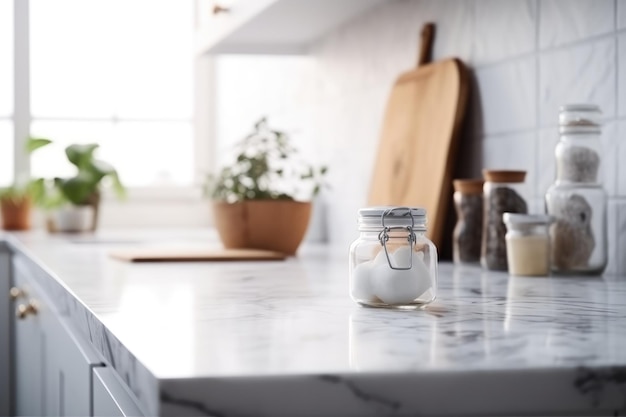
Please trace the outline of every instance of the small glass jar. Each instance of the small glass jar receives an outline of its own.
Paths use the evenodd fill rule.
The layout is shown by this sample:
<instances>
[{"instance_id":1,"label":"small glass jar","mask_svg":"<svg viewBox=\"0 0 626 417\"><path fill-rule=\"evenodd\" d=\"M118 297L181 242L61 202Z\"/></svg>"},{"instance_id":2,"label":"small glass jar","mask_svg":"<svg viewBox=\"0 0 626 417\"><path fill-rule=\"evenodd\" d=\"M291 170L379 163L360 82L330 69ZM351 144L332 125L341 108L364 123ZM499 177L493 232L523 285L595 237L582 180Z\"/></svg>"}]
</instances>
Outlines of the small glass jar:
<instances>
[{"instance_id":1,"label":"small glass jar","mask_svg":"<svg viewBox=\"0 0 626 417\"><path fill-rule=\"evenodd\" d=\"M372 207L359 209L359 238L351 244L349 259L350 295L353 300L363 305L377 307L407 309L416 309L431 302L436 298L437 284L437 248L425 235L426 229L426 211L421 208L393 207Z\"/></svg>"},{"instance_id":2,"label":"small glass jar","mask_svg":"<svg viewBox=\"0 0 626 417\"><path fill-rule=\"evenodd\" d=\"M485 181L483 189L484 203L483 228L481 251L481 264L485 269L508 271L508 264L505 239L506 227L503 222L502 217L505 212L526 214L528 211L527 204L523 196L523 183L526 175L526 171L500 170L484 170L483 174Z\"/></svg>"},{"instance_id":3,"label":"small glass jar","mask_svg":"<svg viewBox=\"0 0 626 417\"><path fill-rule=\"evenodd\" d=\"M454 180L453 183L455 191L453 195L457 217L457 221L453 233L453 259L455 263L476 263L480 262L483 221L483 179L477 179L473 180Z\"/></svg>"},{"instance_id":4,"label":"small glass jar","mask_svg":"<svg viewBox=\"0 0 626 417\"><path fill-rule=\"evenodd\" d=\"M506 239L507 250L508 270L510 275L533 276L547 276L550 271L550 247L549 226L551 222L551 217L544 215L532 215L508 213L504 213L503 220L507 228Z\"/></svg>"}]
</instances>

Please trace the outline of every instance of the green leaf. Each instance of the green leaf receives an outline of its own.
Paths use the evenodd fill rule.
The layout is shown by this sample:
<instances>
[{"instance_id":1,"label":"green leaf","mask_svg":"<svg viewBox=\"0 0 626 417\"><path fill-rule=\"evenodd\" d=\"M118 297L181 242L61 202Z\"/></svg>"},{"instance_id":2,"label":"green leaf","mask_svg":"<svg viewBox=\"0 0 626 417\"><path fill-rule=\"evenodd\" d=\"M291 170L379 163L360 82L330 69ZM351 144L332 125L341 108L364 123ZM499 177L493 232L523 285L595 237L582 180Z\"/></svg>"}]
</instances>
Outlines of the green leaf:
<instances>
[{"instance_id":1,"label":"green leaf","mask_svg":"<svg viewBox=\"0 0 626 417\"><path fill-rule=\"evenodd\" d=\"M327 170L326 166L319 167L311 166L292 157L297 153L297 149L290 144L288 135L284 132L269 128L265 116L254 124L253 131L233 146L234 152L234 161L231 165L224 168L215 176L207 176L204 183L205 195L209 196L214 199L232 202L253 199L291 199L302 198L298 193L300 186L300 181L304 181L312 186L300 188L318 193L326 185L321 178Z\"/></svg>"},{"instance_id":2,"label":"green leaf","mask_svg":"<svg viewBox=\"0 0 626 417\"><path fill-rule=\"evenodd\" d=\"M29 137L25 143L25 147L26 151L30 154L34 152L36 150L45 146L49 145L52 141L48 139L42 138Z\"/></svg>"},{"instance_id":3,"label":"green leaf","mask_svg":"<svg viewBox=\"0 0 626 417\"><path fill-rule=\"evenodd\" d=\"M73 164L80 170L85 168L90 165L93 159L93 152L100 146L97 144L75 144L68 146L65 150L66 155L69 161Z\"/></svg>"},{"instance_id":4,"label":"green leaf","mask_svg":"<svg viewBox=\"0 0 626 417\"><path fill-rule=\"evenodd\" d=\"M118 198L122 199L126 197L126 190L124 186L120 180L118 173L114 170L110 175L112 182L113 189L116 194Z\"/></svg>"},{"instance_id":5,"label":"green leaf","mask_svg":"<svg viewBox=\"0 0 626 417\"><path fill-rule=\"evenodd\" d=\"M37 179L33 180L28 184L29 195L30 194L33 201L36 205L40 205L44 202L46 195L46 188L45 181L42 177Z\"/></svg>"},{"instance_id":6,"label":"green leaf","mask_svg":"<svg viewBox=\"0 0 626 417\"><path fill-rule=\"evenodd\" d=\"M85 204L89 196L95 191L93 177L87 173L79 173L79 175L68 179L60 178L55 178L55 184L61 191L64 197L66 197L73 205L81 205Z\"/></svg>"}]
</instances>

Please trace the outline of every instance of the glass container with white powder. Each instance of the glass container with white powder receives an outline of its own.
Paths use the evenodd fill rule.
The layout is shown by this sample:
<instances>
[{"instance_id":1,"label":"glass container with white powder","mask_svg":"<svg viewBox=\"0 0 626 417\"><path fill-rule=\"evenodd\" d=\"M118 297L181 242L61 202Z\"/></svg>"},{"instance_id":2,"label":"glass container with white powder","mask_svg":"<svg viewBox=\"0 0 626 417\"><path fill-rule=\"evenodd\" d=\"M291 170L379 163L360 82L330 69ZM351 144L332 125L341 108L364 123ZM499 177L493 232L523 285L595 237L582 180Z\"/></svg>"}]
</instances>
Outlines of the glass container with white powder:
<instances>
[{"instance_id":1,"label":"glass container with white powder","mask_svg":"<svg viewBox=\"0 0 626 417\"><path fill-rule=\"evenodd\" d=\"M546 205L547 213L556 219L550 229L552 257L551 263L553 272L569 274L601 274L608 263L607 222L607 195L603 185L601 162L602 149L601 142L601 113L598 106L590 104L574 104L560 107L559 128L560 140L555 149L556 165L556 181L546 192Z\"/></svg>"},{"instance_id":2,"label":"glass container with white powder","mask_svg":"<svg viewBox=\"0 0 626 417\"><path fill-rule=\"evenodd\" d=\"M422 208L396 207L370 207L359 209L359 238L351 244L349 259L350 294L353 300L362 305L374 307L406 309L416 309L431 302L436 298L437 284L437 248L426 236L426 211Z\"/></svg>"},{"instance_id":3,"label":"glass container with white powder","mask_svg":"<svg viewBox=\"0 0 626 417\"><path fill-rule=\"evenodd\" d=\"M541 215L535 215L511 213L504 213L503 220L507 230L505 238L507 250L508 270L510 275L533 276L547 276L550 271L550 244L549 227L552 220L551 216Z\"/></svg>"}]
</instances>

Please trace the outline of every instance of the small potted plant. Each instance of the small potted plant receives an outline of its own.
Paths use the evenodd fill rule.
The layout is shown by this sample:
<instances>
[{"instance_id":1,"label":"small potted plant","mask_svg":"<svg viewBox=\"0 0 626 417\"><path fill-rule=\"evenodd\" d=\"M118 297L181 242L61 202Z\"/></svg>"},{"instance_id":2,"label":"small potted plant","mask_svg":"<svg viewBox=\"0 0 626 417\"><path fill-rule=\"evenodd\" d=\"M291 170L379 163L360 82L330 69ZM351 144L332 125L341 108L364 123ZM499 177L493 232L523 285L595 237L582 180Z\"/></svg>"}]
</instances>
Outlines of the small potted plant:
<instances>
[{"instance_id":1,"label":"small potted plant","mask_svg":"<svg viewBox=\"0 0 626 417\"><path fill-rule=\"evenodd\" d=\"M325 166L315 167L297 158L297 150L290 144L289 137L283 132L270 129L264 117L255 124L253 132L237 144L235 161L230 165L222 168L217 175L208 175L204 189L205 195L213 200L213 210L216 227L225 248L254 248L278 251L290 255L294 255L306 232L311 214L311 199L317 195L324 184L323 179L327 171Z\"/></svg>"},{"instance_id":2,"label":"small potted plant","mask_svg":"<svg viewBox=\"0 0 626 417\"><path fill-rule=\"evenodd\" d=\"M44 180L40 178L26 181L17 181L12 185L8 187L0 189L0 209L2 220L2 229L7 230L29 230L31 226L31 218L32 206L41 202L44 194ZM25 144L26 151L30 154L36 150L49 144L51 141L47 139L30 137Z\"/></svg>"},{"instance_id":3,"label":"small potted plant","mask_svg":"<svg viewBox=\"0 0 626 417\"><path fill-rule=\"evenodd\" d=\"M46 194L44 206L50 211L47 222L48 230L52 232L74 232L95 231L97 227L101 187L104 180L109 179L114 190L118 197L122 198L125 194L125 189L120 180L116 170L108 163L95 158L94 153L99 144L71 144L65 150L66 157L76 168L76 175L66 178L54 178Z\"/></svg>"}]
</instances>

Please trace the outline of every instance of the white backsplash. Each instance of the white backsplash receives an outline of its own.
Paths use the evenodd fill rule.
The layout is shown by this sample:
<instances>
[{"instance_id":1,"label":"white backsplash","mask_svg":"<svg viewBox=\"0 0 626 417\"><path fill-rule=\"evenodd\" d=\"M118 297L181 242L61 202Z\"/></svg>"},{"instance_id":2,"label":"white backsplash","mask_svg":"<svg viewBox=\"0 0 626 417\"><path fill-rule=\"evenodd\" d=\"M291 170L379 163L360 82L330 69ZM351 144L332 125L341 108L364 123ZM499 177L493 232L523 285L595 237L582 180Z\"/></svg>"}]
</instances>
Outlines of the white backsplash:
<instances>
[{"instance_id":1,"label":"white backsplash","mask_svg":"<svg viewBox=\"0 0 626 417\"><path fill-rule=\"evenodd\" d=\"M539 43L541 49L545 49L587 39L591 37L613 33L615 26L615 11L614 0L540 0L540 12Z\"/></svg>"},{"instance_id":2,"label":"white backsplash","mask_svg":"<svg viewBox=\"0 0 626 417\"><path fill-rule=\"evenodd\" d=\"M332 187L324 196L329 240L333 243L347 245L356 235L356 210L366 204L386 100L396 75L416 65L420 29L425 22L434 21L437 26L433 59L457 55L472 71L472 88L467 121L464 127L456 177L479 177L482 168L519 168L528 170L529 206L535 212L543 209L543 194L554 179L554 151L558 109L562 103L591 102L600 105L606 120L603 136L603 167L606 187L610 197L608 221L610 262L607 273L626 273L626 80L626 0L395 0L371 10L331 33L310 48L311 65L300 73L300 85L294 88L293 103L273 115L278 125L297 126L297 139L313 149L316 157L330 165L329 179Z\"/></svg>"},{"instance_id":3,"label":"white backsplash","mask_svg":"<svg viewBox=\"0 0 626 417\"><path fill-rule=\"evenodd\" d=\"M626 80L626 33L624 33L626 26L621 31L623 32L617 37L618 47L618 61L617 66L618 82L617 89L618 115L621 119L626 116L626 81L619 82L619 80ZM626 0L624 7L626 10Z\"/></svg>"},{"instance_id":4,"label":"white backsplash","mask_svg":"<svg viewBox=\"0 0 626 417\"><path fill-rule=\"evenodd\" d=\"M616 36L612 34L597 40L541 52L539 56L539 98L540 126L550 126L558 124L558 108L562 103L589 102L599 105L606 119L613 119L616 113L616 66Z\"/></svg>"}]
</instances>

